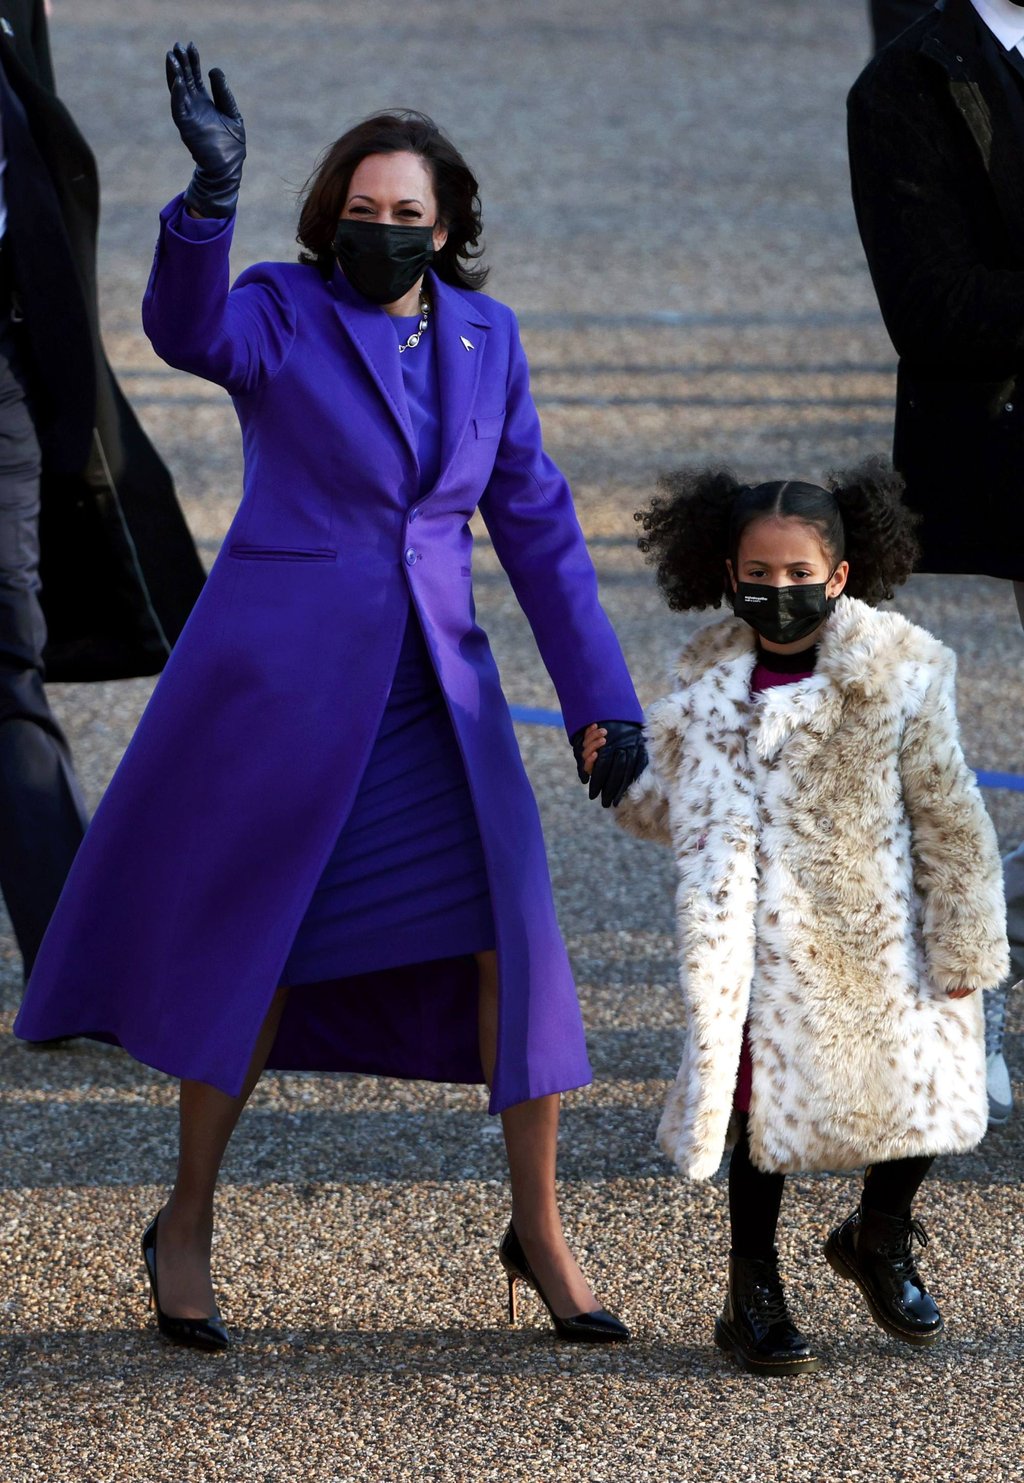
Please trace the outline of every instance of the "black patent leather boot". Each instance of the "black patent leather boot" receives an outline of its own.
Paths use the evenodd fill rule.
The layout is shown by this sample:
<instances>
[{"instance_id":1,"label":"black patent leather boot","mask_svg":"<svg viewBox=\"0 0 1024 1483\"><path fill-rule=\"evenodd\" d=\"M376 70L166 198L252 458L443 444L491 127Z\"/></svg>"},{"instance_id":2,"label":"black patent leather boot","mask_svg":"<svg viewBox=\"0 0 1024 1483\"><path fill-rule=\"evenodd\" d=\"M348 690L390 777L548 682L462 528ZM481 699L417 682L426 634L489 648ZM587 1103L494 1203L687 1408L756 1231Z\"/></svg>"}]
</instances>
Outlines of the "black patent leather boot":
<instances>
[{"instance_id":1,"label":"black patent leather boot","mask_svg":"<svg viewBox=\"0 0 1024 1483\"><path fill-rule=\"evenodd\" d=\"M778 1269L777 1253L770 1258L756 1260L730 1255L729 1286L722 1315L716 1322L714 1336L718 1347L733 1355L744 1369L751 1373L772 1376L810 1373L821 1368L821 1359L813 1354L809 1342L797 1329L789 1314Z\"/></svg>"},{"instance_id":2,"label":"black patent leather boot","mask_svg":"<svg viewBox=\"0 0 1024 1483\"><path fill-rule=\"evenodd\" d=\"M944 1328L943 1318L916 1269L913 1252L915 1238L923 1247L929 1242L921 1224L910 1217L893 1216L862 1206L830 1235L825 1246L826 1259L839 1275L858 1284L876 1323L893 1337L915 1346L929 1346L938 1340Z\"/></svg>"}]
</instances>

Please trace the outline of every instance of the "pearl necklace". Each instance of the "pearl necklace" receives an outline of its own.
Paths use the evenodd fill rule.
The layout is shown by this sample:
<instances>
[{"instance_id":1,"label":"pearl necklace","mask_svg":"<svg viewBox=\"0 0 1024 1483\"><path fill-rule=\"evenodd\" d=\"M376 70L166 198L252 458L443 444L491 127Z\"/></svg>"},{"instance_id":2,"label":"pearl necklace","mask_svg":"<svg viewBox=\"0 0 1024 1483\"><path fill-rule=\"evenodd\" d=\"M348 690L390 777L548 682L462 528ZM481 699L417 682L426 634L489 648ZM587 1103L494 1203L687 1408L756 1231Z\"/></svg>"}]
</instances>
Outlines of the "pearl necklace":
<instances>
[{"instance_id":1,"label":"pearl necklace","mask_svg":"<svg viewBox=\"0 0 1024 1483\"><path fill-rule=\"evenodd\" d=\"M429 302L425 294L420 295L420 318L416 329L404 343L399 344L398 349L400 354L417 346L428 327L429 313L430 313Z\"/></svg>"}]
</instances>

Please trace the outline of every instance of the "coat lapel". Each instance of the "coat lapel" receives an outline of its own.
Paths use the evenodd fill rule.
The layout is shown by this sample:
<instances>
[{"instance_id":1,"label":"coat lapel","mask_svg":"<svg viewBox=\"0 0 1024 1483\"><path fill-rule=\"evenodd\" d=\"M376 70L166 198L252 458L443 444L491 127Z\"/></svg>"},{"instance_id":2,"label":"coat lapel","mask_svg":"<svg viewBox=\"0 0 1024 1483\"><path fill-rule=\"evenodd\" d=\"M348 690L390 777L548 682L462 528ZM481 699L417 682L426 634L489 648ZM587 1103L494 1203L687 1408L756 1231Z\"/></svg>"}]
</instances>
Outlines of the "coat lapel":
<instances>
[{"instance_id":1,"label":"coat lapel","mask_svg":"<svg viewBox=\"0 0 1024 1483\"><path fill-rule=\"evenodd\" d=\"M441 409L441 451L439 476L435 488L443 482L457 450L463 439L476 398L485 351L489 322L467 305L461 294L430 273L428 277L428 289L433 298Z\"/></svg>"},{"instance_id":2,"label":"coat lapel","mask_svg":"<svg viewBox=\"0 0 1024 1483\"><path fill-rule=\"evenodd\" d=\"M716 663L690 685L687 708L692 719L700 724L710 736L718 737L745 731L751 712L750 681L754 660L752 643L747 641L746 632L736 632L737 644L719 657Z\"/></svg>"},{"instance_id":3,"label":"coat lapel","mask_svg":"<svg viewBox=\"0 0 1024 1483\"><path fill-rule=\"evenodd\" d=\"M750 685L755 660L753 631L741 622L708 628L709 641L718 651L708 655L709 667L688 685L688 709L692 720L699 722L710 737L725 740L737 731L748 735L751 754L770 764L797 733L806 733L819 743L831 735L841 720L843 704L843 678L837 671L836 654L849 644L859 608L842 598L823 632L816 671L808 679L773 688L751 698Z\"/></svg>"},{"instance_id":4,"label":"coat lapel","mask_svg":"<svg viewBox=\"0 0 1024 1483\"><path fill-rule=\"evenodd\" d=\"M975 143L1002 212L1015 239L1024 249L1024 156L1020 134L1006 96L1004 82L992 74L978 48L976 26L982 24L969 0L948 0L937 29L923 40L921 52L939 64L948 75L951 98Z\"/></svg>"},{"instance_id":5,"label":"coat lapel","mask_svg":"<svg viewBox=\"0 0 1024 1483\"><path fill-rule=\"evenodd\" d=\"M465 304L463 296L428 271L427 286L434 307L430 332L435 334L440 398L441 430L440 472L435 488L442 483L463 438L475 403L490 322ZM383 310L365 300L351 288L340 269L336 269L329 283L340 323L385 402L418 466L418 457L407 404L399 359L395 352L395 332Z\"/></svg>"},{"instance_id":6,"label":"coat lapel","mask_svg":"<svg viewBox=\"0 0 1024 1483\"><path fill-rule=\"evenodd\" d=\"M773 762L786 744L797 732L806 732L820 741L824 740L838 727L842 709L842 698L837 688L825 674L815 673L810 678L767 690L758 698L754 731L754 742L757 754L764 762Z\"/></svg>"},{"instance_id":7,"label":"coat lapel","mask_svg":"<svg viewBox=\"0 0 1024 1483\"><path fill-rule=\"evenodd\" d=\"M759 697L752 737L758 758L769 764L777 759L788 742L799 734L806 736L815 747L824 744L841 725L847 694L853 690L867 693L877 687L881 667L878 656L880 626L875 615L862 601L841 596L821 633L815 673L807 679L766 691Z\"/></svg>"},{"instance_id":8,"label":"coat lapel","mask_svg":"<svg viewBox=\"0 0 1024 1483\"><path fill-rule=\"evenodd\" d=\"M395 331L383 309L369 302L351 288L340 269L336 267L328 285L334 299L339 322L358 354L396 423L414 460L418 464L418 454L415 444L396 346Z\"/></svg>"}]
</instances>

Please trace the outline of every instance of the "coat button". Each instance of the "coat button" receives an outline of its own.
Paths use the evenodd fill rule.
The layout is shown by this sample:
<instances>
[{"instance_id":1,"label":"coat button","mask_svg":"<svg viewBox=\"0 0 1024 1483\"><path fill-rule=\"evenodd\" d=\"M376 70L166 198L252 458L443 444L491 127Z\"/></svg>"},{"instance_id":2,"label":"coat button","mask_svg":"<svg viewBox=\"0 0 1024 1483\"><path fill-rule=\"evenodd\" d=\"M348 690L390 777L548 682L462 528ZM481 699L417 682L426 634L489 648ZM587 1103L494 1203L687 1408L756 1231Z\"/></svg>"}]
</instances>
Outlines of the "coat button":
<instances>
[{"instance_id":1,"label":"coat button","mask_svg":"<svg viewBox=\"0 0 1024 1483\"><path fill-rule=\"evenodd\" d=\"M415 564L417 560L417 554L414 548L410 547L405 550L404 557L407 565L411 566Z\"/></svg>"},{"instance_id":2,"label":"coat button","mask_svg":"<svg viewBox=\"0 0 1024 1483\"><path fill-rule=\"evenodd\" d=\"M1004 405L1004 410L1009 413L1014 410L1014 404L1011 402L1009 402Z\"/></svg>"}]
</instances>

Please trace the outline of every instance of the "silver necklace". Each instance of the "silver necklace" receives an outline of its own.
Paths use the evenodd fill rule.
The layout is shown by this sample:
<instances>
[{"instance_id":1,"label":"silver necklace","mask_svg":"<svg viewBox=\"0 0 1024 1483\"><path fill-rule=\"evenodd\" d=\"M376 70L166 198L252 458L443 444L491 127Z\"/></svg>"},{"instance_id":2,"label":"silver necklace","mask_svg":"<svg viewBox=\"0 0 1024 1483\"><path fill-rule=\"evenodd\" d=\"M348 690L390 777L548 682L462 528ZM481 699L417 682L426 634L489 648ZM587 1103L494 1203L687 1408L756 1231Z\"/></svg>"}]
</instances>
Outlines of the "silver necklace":
<instances>
[{"instance_id":1,"label":"silver necklace","mask_svg":"<svg viewBox=\"0 0 1024 1483\"><path fill-rule=\"evenodd\" d=\"M417 346L428 327L429 313L429 302L425 294L420 295L420 318L416 329L404 343L399 344L398 349L400 354Z\"/></svg>"}]
</instances>

